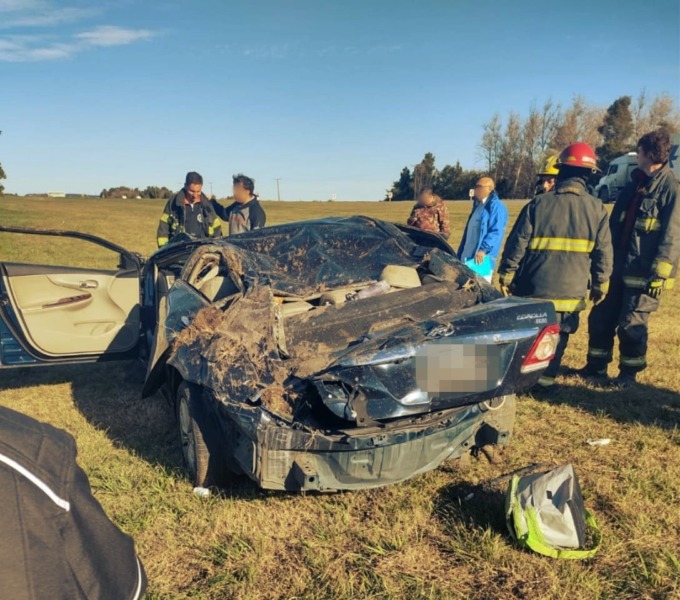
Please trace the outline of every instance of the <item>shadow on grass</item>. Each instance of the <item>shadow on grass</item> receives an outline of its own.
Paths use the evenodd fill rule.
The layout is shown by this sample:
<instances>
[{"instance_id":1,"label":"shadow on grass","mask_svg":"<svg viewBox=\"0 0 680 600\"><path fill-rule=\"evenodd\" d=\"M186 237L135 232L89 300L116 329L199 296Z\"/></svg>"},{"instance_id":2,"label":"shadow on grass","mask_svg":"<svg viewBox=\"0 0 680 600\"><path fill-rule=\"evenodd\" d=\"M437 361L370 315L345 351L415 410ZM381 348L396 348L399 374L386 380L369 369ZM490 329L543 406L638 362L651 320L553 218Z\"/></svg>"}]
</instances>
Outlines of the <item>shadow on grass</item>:
<instances>
[{"instance_id":1,"label":"shadow on grass","mask_svg":"<svg viewBox=\"0 0 680 600\"><path fill-rule=\"evenodd\" d=\"M11 369L0 372L0 391L32 387L36 388L36 394L41 394L40 403L50 403L49 387L62 384L70 385L75 407L92 426L103 431L112 442L131 451L149 464L157 465L176 473L178 478L186 478L178 437L178 427L173 409L160 393L144 399L140 396L145 374L145 367L139 361L126 361L77 365L60 365ZM219 494L223 496L253 499L267 496L245 476L236 476Z\"/></svg>"},{"instance_id":2,"label":"shadow on grass","mask_svg":"<svg viewBox=\"0 0 680 600\"><path fill-rule=\"evenodd\" d=\"M142 400L140 391L145 371L141 363L133 361L81 365L60 365L12 369L0 375L0 390L39 386L35 394L44 394L40 401L45 404L50 402L48 385L70 384L72 397L76 408L91 425L105 432L114 443L129 449L149 463L177 470L183 466L177 440L175 419L171 408L160 394Z\"/></svg>"},{"instance_id":3,"label":"shadow on grass","mask_svg":"<svg viewBox=\"0 0 680 600\"><path fill-rule=\"evenodd\" d=\"M489 487L481 485L473 485L463 482L444 486L439 489L434 501L434 513L449 535L456 537L460 534L461 528L489 530L506 537L508 533L505 521L504 492L496 488L500 486Z\"/></svg>"},{"instance_id":4,"label":"shadow on grass","mask_svg":"<svg viewBox=\"0 0 680 600\"><path fill-rule=\"evenodd\" d=\"M609 389L603 386L592 385L577 377L565 377L559 382L563 384L552 395L534 395L530 392L526 393L540 401L555 405L567 405L577 407L598 416L604 416L622 423L638 423L663 429L676 429L680 420L680 393L675 391L646 384L638 383L625 390Z\"/></svg>"}]
</instances>

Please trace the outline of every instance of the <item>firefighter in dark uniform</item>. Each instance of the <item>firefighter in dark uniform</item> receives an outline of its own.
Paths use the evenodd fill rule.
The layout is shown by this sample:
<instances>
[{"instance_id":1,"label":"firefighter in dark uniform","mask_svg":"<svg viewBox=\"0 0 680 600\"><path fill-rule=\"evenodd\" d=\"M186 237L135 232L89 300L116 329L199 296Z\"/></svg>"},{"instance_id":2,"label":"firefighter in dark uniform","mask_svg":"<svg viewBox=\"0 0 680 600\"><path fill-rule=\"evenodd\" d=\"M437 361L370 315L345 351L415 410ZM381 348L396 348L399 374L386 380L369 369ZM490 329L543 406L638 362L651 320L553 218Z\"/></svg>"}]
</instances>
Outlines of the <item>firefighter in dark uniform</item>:
<instances>
[{"instance_id":1,"label":"firefighter in dark uniform","mask_svg":"<svg viewBox=\"0 0 680 600\"><path fill-rule=\"evenodd\" d=\"M577 332L580 312L585 309L587 295L596 304L602 301L607 293L612 266L612 246L607 213L601 201L587 193L587 180L597 170L595 154L589 145L579 142L567 146L559 156L556 166L559 170L555 188L551 191L539 194L521 210L506 243L499 268L499 282L503 293L524 297L547 299L553 301L560 327L560 336L554 357L538 383L538 391L555 390L555 381L570 334Z\"/></svg>"},{"instance_id":2,"label":"firefighter in dark uniform","mask_svg":"<svg viewBox=\"0 0 680 600\"><path fill-rule=\"evenodd\" d=\"M221 237L221 223L214 210L208 198L202 193L203 179L201 175L195 172L190 172L186 175L184 187L167 202L160 220L157 232L157 241L158 247L165 245L174 237L182 233L188 234L196 238L208 238Z\"/></svg>"},{"instance_id":3,"label":"firefighter in dark uniform","mask_svg":"<svg viewBox=\"0 0 680 600\"><path fill-rule=\"evenodd\" d=\"M661 295L673 287L680 254L680 209L678 197L679 185L669 166L671 144L668 131L660 129L641 136L637 146L638 168L633 173L633 180L621 191L610 217L610 224L614 249L614 268L611 291L606 300L592 311L588 319L589 333L587 365L578 372L585 377L606 379L608 365L611 361L615 335L618 335L620 352L619 375L611 382L622 389L635 382L636 374L647 367L648 321L651 313L658 309Z\"/></svg>"}]
</instances>

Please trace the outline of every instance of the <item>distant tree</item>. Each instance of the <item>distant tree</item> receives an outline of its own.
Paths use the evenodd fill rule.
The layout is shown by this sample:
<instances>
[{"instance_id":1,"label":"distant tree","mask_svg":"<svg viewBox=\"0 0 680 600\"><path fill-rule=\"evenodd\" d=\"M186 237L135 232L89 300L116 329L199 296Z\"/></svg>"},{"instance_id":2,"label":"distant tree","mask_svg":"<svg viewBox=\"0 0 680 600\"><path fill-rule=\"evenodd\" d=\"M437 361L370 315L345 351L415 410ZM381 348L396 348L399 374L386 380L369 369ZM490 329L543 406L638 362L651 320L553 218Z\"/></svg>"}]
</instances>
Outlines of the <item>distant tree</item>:
<instances>
[{"instance_id":1,"label":"distant tree","mask_svg":"<svg viewBox=\"0 0 680 600\"><path fill-rule=\"evenodd\" d=\"M638 96L632 110L634 125L633 141L635 142L643 135L658 128L666 128L672 133L680 130L680 111L676 108L674 100L669 94L660 94L654 98L649 102L644 88Z\"/></svg>"},{"instance_id":2,"label":"distant tree","mask_svg":"<svg viewBox=\"0 0 680 600\"><path fill-rule=\"evenodd\" d=\"M124 196L127 198L134 198L139 197L143 198L162 199L170 198L173 194L172 190L164 186L148 186L142 192L137 188L131 188L127 186L120 186L107 189L103 189L100 193L100 198L121 198Z\"/></svg>"},{"instance_id":3,"label":"distant tree","mask_svg":"<svg viewBox=\"0 0 680 600\"><path fill-rule=\"evenodd\" d=\"M6 179L6 175L2 166L0 162L0 181ZM0 185L0 194L2 194L3 193L5 188L1 183ZM0 136L2 133L2 131L0 131Z\"/></svg>"},{"instance_id":4,"label":"distant tree","mask_svg":"<svg viewBox=\"0 0 680 600\"><path fill-rule=\"evenodd\" d=\"M612 159L631 150L634 144L633 137L634 132L633 115L631 111L632 96L621 96L608 107L602 125L597 129L602 136L602 144L596 150L600 167L604 169Z\"/></svg>"},{"instance_id":5,"label":"distant tree","mask_svg":"<svg viewBox=\"0 0 680 600\"><path fill-rule=\"evenodd\" d=\"M394 201L409 200L413 199L413 182L411 172L408 167L404 167L401 172L398 180L394 182L392 189Z\"/></svg>"},{"instance_id":6,"label":"distant tree","mask_svg":"<svg viewBox=\"0 0 680 600\"><path fill-rule=\"evenodd\" d=\"M435 164L435 157L431 152L427 152L421 162L414 167L413 176L413 199L417 198L424 189L430 188L434 187L437 175Z\"/></svg>"},{"instance_id":7,"label":"distant tree","mask_svg":"<svg viewBox=\"0 0 680 600\"><path fill-rule=\"evenodd\" d=\"M450 199L462 198L467 196L467 192L463 191L464 181L463 183L464 171L459 162L452 166L446 164L439 172L435 192L443 198Z\"/></svg>"},{"instance_id":8,"label":"distant tree","mask_svg":"<svg viewBox=\"0 0 680 600\"><path fill-rule=\"evenodd\" d=\"M560 115L550 147L553 153L558 153L568 145L577 141L588 143L591 147L595 148L600 144L602 137L598 129L602 122L604 115L603 109L589 105L582 96L575 96L570 106Z\"/></svg>"},{"instance_id":9,"label":"distant tree","mask_svg":"<svg viewBox=\"0 0 680 600\"><path fill-rule=\"evenodd\" d=\"M489 122L483 125L483 134L481 142L479 146L481 158L485 161L488 173L495 179L499 178L497 170L502 149L502 122L499 114L495 113Z\"/></svg>"}]
</instances>

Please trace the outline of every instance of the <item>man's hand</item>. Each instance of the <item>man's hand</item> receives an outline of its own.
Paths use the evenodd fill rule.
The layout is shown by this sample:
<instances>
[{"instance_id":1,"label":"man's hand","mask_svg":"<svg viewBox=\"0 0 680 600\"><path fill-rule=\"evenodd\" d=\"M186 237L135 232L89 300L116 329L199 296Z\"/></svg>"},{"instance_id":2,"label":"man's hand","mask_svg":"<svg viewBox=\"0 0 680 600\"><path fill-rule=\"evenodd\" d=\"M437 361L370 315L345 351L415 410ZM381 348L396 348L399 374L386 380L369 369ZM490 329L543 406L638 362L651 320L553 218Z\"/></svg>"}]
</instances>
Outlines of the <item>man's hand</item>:
<instances>
[{"instance_id":1,"label":"man's hand","mask_svg":"<svg viewBox=\"0 0 680 600\"><path fill-rule=\"evenodd\" d=\"M596 306L604 300L606 296L606 292L598 287L593 287L590 291L589 298L593 303L594 306Z\"/></svg>"},{"instance_id":2,"label":"man's hand","mask_svg":"<svg viewBox=\"0 0 680 600\"><path fill-rule=\"evenodd\" d=\"M646 294L654 298L659 298L662 292L666 285L666 280L662 278L658 277L652 277L647 283Z\"/></svg>"},{"instance_id":3,"label":"man's hand","mask_svg":"<svg viewBox=\"0 0 680 600\"><path fill-rule=\"evenodd\" d=\"M474 257L474 260L476 264L481 264L485 258L486 254L483 250L479 249L476 253Z\"/></svg>"},{"instance_id":4,"label":"man's hand","mask_svg":"<svg viewBox=\"0 0 680 600\"><path fill-rule=\"evenodd\" d=\"M515 273L503 273L499 275L499 285L500 291L503 295L503 296L507 297L511 295L510 286Z\"/></svg>"}]
</instances>

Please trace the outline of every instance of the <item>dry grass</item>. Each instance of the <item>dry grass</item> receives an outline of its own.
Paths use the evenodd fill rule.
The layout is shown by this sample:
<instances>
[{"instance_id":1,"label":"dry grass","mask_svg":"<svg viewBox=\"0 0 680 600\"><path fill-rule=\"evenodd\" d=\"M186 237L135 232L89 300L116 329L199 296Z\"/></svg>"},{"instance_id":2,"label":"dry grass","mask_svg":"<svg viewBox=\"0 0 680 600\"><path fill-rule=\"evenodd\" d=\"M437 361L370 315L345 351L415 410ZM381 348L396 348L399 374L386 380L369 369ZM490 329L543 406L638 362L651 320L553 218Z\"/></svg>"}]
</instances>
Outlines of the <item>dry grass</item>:
<instances>
[{"instance_id":1,"label":"dry grass","mask_svg":"<svg viewBox=\"0 0 680 600\"><path fill-rule=\"evenodd\" d=\"M80 463L89 475L94 492L112 519L133 536L150 578L148 598L585 598L662 599L680 596L680 304L677 291L664 297L661 310L652 317L649 363L638 388L623 392L604 391L575 380L564 379L565 389L551 401L520 397L514 442L502 466L475 459L465 468L448 465L404 483L378 490L330 495L289 495L259 491L245 479L236 482L222 494L204 498L195 496L183 475L173 414L160 395L141 401L139 393L144 371L135 363L8 370L0 372L0 403L70 431L78 441ZM532 462L575 463L587 504L597 517L605 538L597 558L583 562L557 561L515 549L504 528L501 491L490 491L477 485ZM162 205L154 201L35 200L0 198L0 223L74 229L98 234L146 255L154 249L155 229ZM334 214L365 214L404 222L411 203L268 203L264 204L270 223ZM31 261L36 244L18 246L0 233L0 257ZM586 324L573 338L564 361L567 366L581 366L586 350ZM468 203L450 203L455 243L460 239ZM611 437L611 445L593 449L584 442L587 438ZM45 254L58 263L72 251L51 249ZM512 218L522 204L511 202Z\"/></svg>"}]
</instances>

